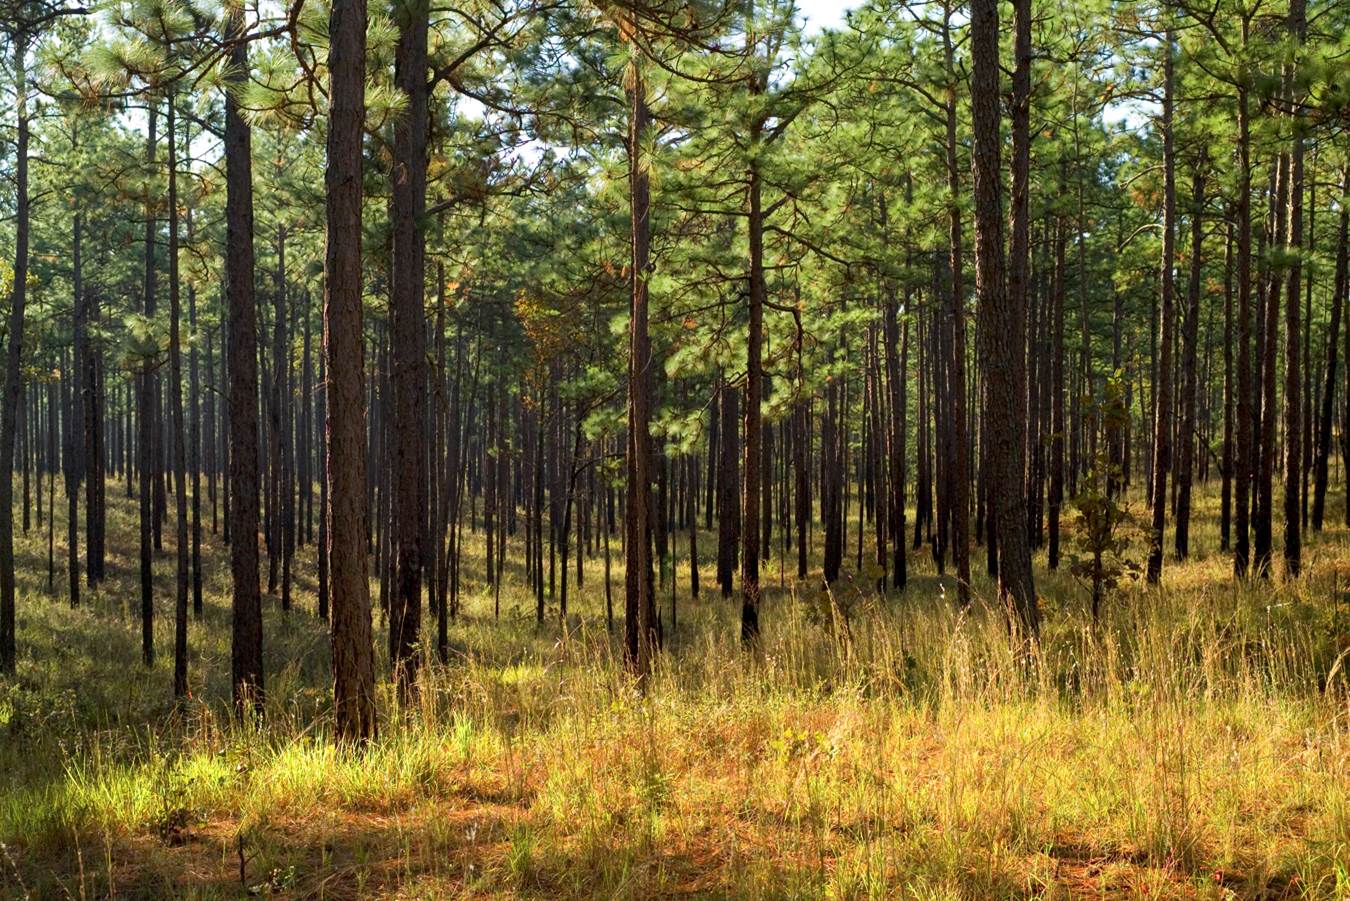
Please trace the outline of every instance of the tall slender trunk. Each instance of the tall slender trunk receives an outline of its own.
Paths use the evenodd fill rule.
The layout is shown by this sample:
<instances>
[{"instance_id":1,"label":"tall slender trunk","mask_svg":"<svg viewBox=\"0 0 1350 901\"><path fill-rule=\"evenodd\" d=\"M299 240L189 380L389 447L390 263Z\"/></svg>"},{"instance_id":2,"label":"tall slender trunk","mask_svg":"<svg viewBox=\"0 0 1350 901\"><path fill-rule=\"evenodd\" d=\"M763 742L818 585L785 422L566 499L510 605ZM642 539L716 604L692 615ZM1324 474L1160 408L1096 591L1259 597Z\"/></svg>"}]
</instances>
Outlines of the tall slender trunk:
<instances>
[{"instance_id":1,"label":"tall slender trunk","mask_svg":"<svg viewBox=\"0 0 1350 901\"><path fill-rule=\"evenodd\" d=\"M1221 550L1227 552L1231 546L1232 518L1232 487L1234 462L1235 382L1233 343L1235 339L1233 312L1233 266L1234 244L1232 218L1225 216L1229 220L1226 230L1224 266L1224 319L1223 342L1224 369L1223 382L1223 439L1221 461L1221 495L1220 532Z\"/></svg>"},{"instance_id":2,"label":"tall slender trunk","mask_svg":"<svg viewBox=\"0 0 1350 901\"><path fill-rule=\"evenodd\" d=\"M1274 474L1277 445L1277 381L1278 331L1281 279L1272 270L1260 317L1262 321L1259 360L1261 376L1259 393L1261 402L1260 433L1254 524L1254 566L1258 575L1268 578L1271 574L1273 542ZM1287 240L1285 209L1289 183L1289 154L1281 154L1277 166L1276 185L1269 208L1274 224L1271 246L1282 248Z\"/></svg>"},{"instance_id":3,"label":"tall slender trunk","mask_svg":"<svg viewBox=\"0 0 1350 901\"><path fill-rule=\"evenodd\" d=\"M83 327L76 331L84 336L79 373L84 423L83 460L85 472L86 576L89 586L94 588L102 581L104 574L105 551L104 530L105 481L104 408L101 386L99 349L89 338L90 328L98 319L98 295L92 291L83 291Z\"/></svg>"},{"instance_id":4,"label":"tall slender trunk","mask_svg":"<svg viewBox=\"0 0 1350 901\"><path fill-rule=\"evenodd\" d=\"M1197 438L1197 405L1198 401L1197 350L1203 263L1203 213L1205 201L1205 167L1207 163L1203 150L1192 177L1191 228L1190 262L1187 293L1187 311L1182 334L1181 363L1182 367L1181 414L1178 437L1176 477L1177 491L1175 548L1178 558L1185 559L1189 554L1189 532L1194 461Z\"/></svg>"},{"instance_id":5,"label":"tall slender trunk","mask_svg":"<svg viewBox=\"0 0 1350 901\"><path fill-rule=\"evenodd\" d=\"M1253 440L1253 395L1251 353L1251 231L1250 198L1251 188L1249 91L1244 81L1239 83L1237 90L1237 170L1238 180L1236 217L1237 257L1237 299L1236 428L1233 541L1234 571L1239 578L1247 576L1250 563L1249 525ZM1242 24L1243 44L1245 48L1249 24L1245 17ZM1349 505L1346 519L1350 519Z\"/></svg>"},{"instance_id":6,"label":"tall slender trunk","mask_svg":"<svg viewBox=\"0 0 1350 901\"><path fill-rule=\"evenodd\" d=\"M200 620L205 611L201 593L201 398L197 380L197 345L194 341L188 349L188 389L192 396L192 419L190 423L188 441L188 469L192 475L192 611L194 619ZM197 290L188 285L188 329L193 332L197 332ZM189 215L189 240L192 240L192 216Z\"/></svg>"},{"instance_id":7,"label":"tall slender trunk","mask_svg":"<svg viewBox=\"0 0 1350 901\"><path fill-rule=\"evenodd\" d=\"M740 499L738 473L739 465L739 389L723 381L719 390L719 409L721 418L718 444L720 459L717 468L718 487L717 502L718 528L718 581L723 597L731 597L734 586L734 573L737 565L740 536Z\"/></svg>"},{"instance_id":8,"label":"tall slender trunk","mask_svg":"<svg viewBox=\"0 0 1350 901\"><path fill-rule=\"evenodd\" d=\"M1065 413L1064 402L1065 386L1064 357L1066 224L1062 219L1058 224L1058 234L1055 241L1055 267L1053 279L1051 303L1052 310L1050 362L1051 369L1050 386L1050 449L1048 511L1048 565L1052 570L1057 568L1060 561L1060 523L1065 487Z\"/></svg>"},{"instance_id":9,"label":"tall slender trunk","mask_svg":"<svg viewBox=\"0 0 1350 901\"><path fill-rule=\"evenodd\" d=\"M631 281L628 381L627 496L625 523L626 572L625 643L628 666L642 680L651 668L661 639L656 614L652 564L651 482L652 444L649 430L652 356L648 327L648 280L650 264L650 193L648 168L642 157L650 123L640 51L632 45L628 80L630 109L628 140L631 241L630 277Z\"/></svg>"},{"instance_id":10,"label":"tall slender trunk","mask_svg":"<svg viewBox=\"0 0 1350 901\"><path fill-rule=\"evenodd\" d=\"M761 201L762 182L758 157L763 122L757 111L751 130L748 181L748 220L749 262L746 395L745 400L743 465L741 583L742 598L741 641L753 644L759 637L761 500L763 365L763 310L767 292L764 269L763 248L764 215ZM763 86L759 73L751 76L751 95L763 94Z\"/></svg>"},{"instance_id":11,"label":"tall slender trunk","mask_svg":"<svg viewBox=\"0 0 1350 901\"><path fill-rule=\"evenodd\" d=\"M1311 518L1312 528L1319 532L1323 527L1332 431L1332 415L1336 390L1336 373L1338 362L1339 337L1344 298L1347 291L1347 269L1350 253L1350 210L1343 196L1350 191L1350 166L1342 171L1342 198L1339 219L1334 281L1329 330L1326 337L1324 376L1318 420L1314 466L1314 485Z\"/></svg>"},{"instance_id":12,"label":"tall slender trunk","mask_svg":"<svg viewBox=\"0 0 1350 901\"><path fill-rule=\"evenodd\" d=\"M907 389L909 333L909 298L907 294L905 305L906 319L902 328L898 320L897 299L893 289L887 289L883 324L886 378L890 403L890 432L888 446L888 519L891 548L891 586L903 590L906 586L907 574L905 512Z\"/></svg>"},{"instance_id":13,"label":"tall slender trunk","mask_svg":"<svg viewBox=\"0 0 1350 901\"><path fill-rule=\"evenodd\" d=\"M1173 34L1169 28L1164 38L1164 91L1161 126L1163 143L1164 195L1162 258L1160 270L1159 357L1156 375L1156 392L1151 490L1152 518L1146 576L1149 583L1157 583L1161 577L1167 504L1167 479L1172 460L1171 448L1173 427L1172 394L1172 361L1174 322L1173 275L1175 251L1175 159L1173 132L1174 79Z\"/></svg>"},{"instance_id":14,"label":"tall slender trunk","mask_svg":"<svg viewBox=\"0 0 1350 901\"><path fill-rule=\"evenodd\" d=\"M248 61L243 4L232 1L228 12L227 38L236 42L230 53L229 83L225 92L226 226L225 267L228 317L229 432L231 568L233 582L232 669L232 698L238 712L261 711L264 691L262 617L258 573L259 472L258 457L257 313L254 286L254 249L251 162L251 130L238 105L238 94L247 78Z\"/></svg>"},{"instance_id":15,"label":"tall slender trunk","mask_svg":"<svg viewBox=\"0 0 1350 901\"><path fill-rule=\"evenodd\" d=\"M429 7L426 0L413 0L399 10L399 35L395 53L395 80L409 104L394 126L392 229L393 233L392 286L390 300L390 382L393 398L391 424L393 444L392 471L398 473L393 489L390 530L394 572L390 602L390 656L394 679L402 697L408 697L415 686L421 618L421 591L425 561L423 543L427 504L427 479L424 446L426 431L426 354L424 299L425 247L420 221L425 207L427 152L427 52Z\"/></svg>"},{"instance_id":16,"label":"tall slender trunk","mask_svg":"<svg viewBox=\"0 0 1350 901\"><path fill-rule=\"evenodd\" d=\"M968 521L969 511L968 447L966 421L965 301L964 293L959 174L956 153L956 120L955 69L951 36L951 3L944 5L943 41L948 83L946 114L946 149L949 206L948 231L951 270L951 289L947 299L946 322L946 374L948 406L947 432L950 442L945 463L947 477L945 495L949 500L946 513L949 518L953 561L956 567L958 601L963 607L970 601L970 579ZM998 292L1003 292L1001 223L998 229ZM993 130L998 133L997 99L995 95ZM997 181L997 150L995 146L993 178ZM992 63L997 66L997 50L994 46ZM1019 382L1014 397L1020 396L1023 385ZM991 88L997 93L997 71ZM997 11L993 9L994 27L997 31ZM977 258L979 254L978 218L977 214ZM1020 483L1022 473L1019 465L1017 477Z\"/></svg>"},{"instance_id":17,"label":"tall slender trunk","mask_svg":"<svg viewBox=\"0 0 1350 901\"><path fill-rule=\"evenodd\" d=\"M826 387L825 409L821 425L821 480L820 484L821 514L824 526L823 579L828 585L837 580L842 562L843 528L841 501L843 478L840 444L841 392L839 379L832 379Z\"/></svg>"},{"instance_id":18,"label":"tall slender trunk","mask_svg":"<svg viewBox=\"0 0 1350 901\"><path fill-rule=\"evenodd\" d=\"M1030 125L1032 46L1031 0L1013 0L1014 64L1011 80L1010 124L1012 141L1009 210L1010 221L1006 284L1007 302L1010 306L1029 312L1035 324L1037 307L1030 291L1030 233L1029 208L1031 136ZM1024 443L1028 457L1026 469L1033 477L1025 482L1028 508L1037 508L1044 475L1040 391L1044 384L1044 369L1042 365L1027 372L1026 385L1031 389L1025 394L1028 426ZM1058 565L1058 507L1052 485L1049 560L1052 569ZM1040 350L1036 326L1030 327L1033 364L1043 360L1045 355ZM1028 517L1029 543L1039 545L1039 515ZM1062 258L1057 257L1054 294L1062 285ZM1061 222L1056 229L1056 250L1064 233ZM1046 323L1040 322L1039 330L1043 335L1047 330ZM1027 345L1019 344L1016 350L1021 354ZM988 452L987 433L983 447Z\"/></svg>"},{"instance_id":19,"label":"tall slender trunk","mask_svg":"<svg viewBox=\"0 0 1350 901\"><path fill-rule=\"evenodd\" d=\"M366 545L368 510L365 502L366 468L362 311L361 243L366 11L365 0L333 0L329 20L330 107L325 182L327 236L325 261L324 360L327 369L325 425L328 502L324 512L327 528L336 732L345 741L364 742L376 734L374 667Z\"/></svg>"},{"instance_id":20,"label":"tall slender trunk","mask_svg":"<svg viewBox=\"0 0 1350 901\"><path fill-rule=\"evenodd\" d=\"M176 561L174 695L181 698L187 694L187 631L189 596L189 549L186 480L186 447L182 382L182 359L180 333L180 286L178 258L179 225L178 218L176 124L175 96L171 90L167 100L166 138L168 179L169 323L169 378L172 437L172 460L175 502L175 539Z\"/></svg>"},{"instance_id":21,"label":"tall slender trunk","mask_svg":"<svg viewBox=\"0 0 1350 901\"><path fill-rule=\"evenodd\" d=\"M1025 391L1025 305L1010 301L1004 286L1002 206L1000 178L998 11L997 0L972 0L970 7L970 34L972 61L971 92L974 141L972 151L976 228L976 287L978 299L979 330L989 381L990 409L1016 411ZM1025 638L1034 640L1039 630L1039 612L1034 586L1025 512L1027 503L1021 491L1025 465L1024 423L1020 416L998 416L989 423L990 477L995 481L991 499L999 544L999 586ZM953 456L964 461L964 452Z\"/></svg>"},{"instance_id":22,"label":"tall slender trunk","mask_svg":"<svg viewBox=\"0 0 1350 901\"><path fill-rule=\"evenodd\" d=\"M1299 576L1301 568L1303 430L1301 310L1301 256L1303 249L1304 140L1302 118L1297 106L1303 99L1295 81L1295 62L1289 62L1286 69L1286 92L1291 112L1293 136L1289 159L1288 218L1289 269L1287 274L1285 316L1284 462L1284 557L1287 577ZM1306 0L1290 0L1288 26L1296 42L1301 45L1306 31Z\"/></svg>"},{"instance_id":23,"label":"tall slender trunk","mask_svg":"<svg viewBox=\"0 0 1350 901\"><path fill-rule=\"evenodd\" d=\"M146 667L151 667L154 657L153 624L154 618L152 545L158 548L159 542L154 540L155 516L152 481L157 470L155 432L157 417L154 367L157 362L153 359L143 360L137 378L137 467L139 510L139 565L141 612L142 661ZM143 312L148 320L153 321L156 309L155 219L153 202L147 197L145 206L144 247ZM147 164L153 169L156 152L157 101L152 98L148 116L147 147Z\"/></svg>"},{"instance_id":24,"label":"tall slender trunk","mask_svg":"<svg viewBox=\"0 0 1350 901\"><path fill-rule=\"evenodd\" d=\"M82 253L83 214L78 208L73 218L72 233L73 340L70 377L62 380L69 386L65 439L64 469L67 506L68 591L71 608L78 607L80 602L80 581L78 543L79 490L84 470L84 415L83 378L84 358L88 352L86 300L84 295ZM77 126L72 135L72 143L77 144Z\"/></svg>"}]
</instances>

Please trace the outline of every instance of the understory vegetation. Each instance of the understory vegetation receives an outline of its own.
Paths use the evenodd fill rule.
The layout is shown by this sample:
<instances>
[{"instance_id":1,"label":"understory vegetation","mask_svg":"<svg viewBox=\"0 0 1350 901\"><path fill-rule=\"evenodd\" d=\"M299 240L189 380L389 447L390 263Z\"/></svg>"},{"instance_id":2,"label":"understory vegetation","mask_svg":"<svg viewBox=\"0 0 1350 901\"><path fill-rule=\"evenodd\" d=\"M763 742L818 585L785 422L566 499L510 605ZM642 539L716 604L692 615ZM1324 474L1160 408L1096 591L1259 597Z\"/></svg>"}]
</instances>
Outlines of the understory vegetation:
<instances>
[{"instance_id":1,"label":"understory vegetation","mask_svg":"<svg viewBox=\"0 0 1350 901\"><path fill-rule=\"evenodd\" d=\"M712 594L691 602L683 558L674 591L678 624L642 697L623 665L620 636L606 632L601 570L591 559L567 620L534 624L533 598L508 566L498 620L490 590L467 579L448 666L428 662L417 703L400 708L382 680L380 736L363 751L341 750L331 740L328 639L313 623L312 547L300 551L295 610L264 599L269 699L261 720L241 725L230 716L225 549L206 541L206 614L189 629L195 665L188 700L173 702L165 654L150 672L139 664L130 504L110 504L110 579L77 611L45 587L46 537L35 528L20 545L20 627L29 638L0 704L0 834L4 893L20 897L237 897L248 893L303 897L1012 897L1343 898L1350 887L1350 742L1344 654L1350 629L1346 530L1332 527L1310 544L1302 578L1273 584L1231 582L1217 544L1214 497L1201 495L1194 552L1161 590L1127 582L1091 624L1088 585L1036 566L1047 621L1036 660L1017 659L989 583L976 579L974 607L961 613L924 553L903 595L878 596L849 563L831 601L773 564L766 569L766 628L760 653L745 655L737 639L735 606ZM466 571L483 562L481 540L466 542ZM660 596L670 622L669 563Z\"/></svg>"}]
</instances>

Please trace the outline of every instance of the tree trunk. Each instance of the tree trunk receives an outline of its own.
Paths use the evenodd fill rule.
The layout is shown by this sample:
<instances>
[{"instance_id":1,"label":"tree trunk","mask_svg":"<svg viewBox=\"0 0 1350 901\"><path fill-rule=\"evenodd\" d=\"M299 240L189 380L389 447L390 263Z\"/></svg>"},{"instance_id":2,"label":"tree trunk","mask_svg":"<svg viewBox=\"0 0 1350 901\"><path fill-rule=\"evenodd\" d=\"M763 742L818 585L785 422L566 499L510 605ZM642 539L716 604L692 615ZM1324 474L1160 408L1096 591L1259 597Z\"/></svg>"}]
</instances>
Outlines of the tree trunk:
<instances>
[{"instance_id":1,"label":"tree trunk","mask_svg":"<svg viewBox=\"0 0 1350 901\"><path fill-rule=\"evenodd\" d=\"M398 473L393 486L391 531L394 573L390 603L390 657L394 680L402 697L408 698L415 686L421 611L421 591L424 563L423 540L427 506L426 467L424 444L426 429L426 363L424 298L425 246L420 222L425 206L427 154L427 53L429 8L425 0L414 0L399 11L399 34L395 55L395 81L409 104L394 125L392 218L393 250L390 314L393 463L392 472Z\"/></svg>"},{"instance_id":2,"label":"tree trunk","mask_svg":"<svg viewBox=\"0 0 1350 901\"><path fill-rule=\"evenodd\" d=\"M1224 369L1223 384L1223 438L1221 462L1221 495L1220 532L1221 550L1227 552L1231 546L1232 518L1232 480L1234 463L1235 383L1233 344L1235 337L1233 331L1233 227L1230 216L1226 230L1224 268L1224 319L1223 342Z\"/></svg>"},{"instance_id":3,"label":"tree trunk","mask_svg":"<svg viewBox=\"0 0 1350 901\"><path fill-rule=\"evenodd\" d=\"M157 362L152 358L141 361L141 369L137 376L137 464L139 511L139 563L142 637L142 660L146 667L152 666L154 657L153 626L154 622L152 548L160 545L153 535L156 529L152 482L157 471L155 429L157 418L154 366ZM155 221L153 202L147 197L145 208L144 248L143 313L152 323L156 313ZM157 110L152 99L148 117L147 162L152 171L155 163Z\"/></svg>"},{"instance_id":4,"label":"tree trunk","mask_svg":"<svg viewBox=\"0 0 1350 901\"><path fill-rule=\"evenodd\" d=\"M718 483L718 580L722 595L728 598L732 595L734 584L734 572L737 565L741 515L738 476L739 454L739 389L723 381L719 391L720 410Z\"/></svg>"},{"instance_id":5,"label":"tree trunk","mask_svg":"<svg viewBox=\"0 0 1350 901\"><path fill-rule=\"evenodd\" d=\"M979 330L989 381L991 410L1017 410L1025 391L1025 365L1021 351L1025 343L1026 307L1010 301L1004 289L1001 185L1000 180L998 9L996 0L971 0L970 13L972 122L974 138L972 150L976 227L976 286L979 305ZM1021 416L999 416L986 425L989 429L990 476L993 481L991 498L999 545L999 591L1009 604L1024 638L1034 641L1039 629L1039 613L1035 591L1022 490L1025 460L1024 425ZM965 453L957 453L958 466Z\"/></svg>"},{"instance_id":6,"label":"tree trunk","mask_svg":"<svg viewBox=\"0 0 1350 901\"><path fill-rule=\"evenodd\" d=\"M1287 274L1285 319L1284 462L1284 513L1285 517L1284 556L1287 577L1297 577L1301 571L1302 477L1303 453L1302 393L1301 280L1301 259L1303 238L1304 145L1302 117L1297 106L1303 99L1295 84L1294 63L1290 62L1286 69L1286 83L1294 135L1289 159L1288 218L1289 269ZM1300 46L1306 30L1306 0L1291 0L1289 7L1289 29Z\"/></svg>"},{"instance_id":7,"label":"tree trunk","mask_svg":"<svg viewBox=\"0 0 1350 901\"><path fill-rule=\"evenodd\" d=\"M244 10L241 4L230 4L226 38L237 41L230 53L229 83L225 92L226 220L226 251L225 264L228 317L230 471L231 569L233 582L232 673L232 699L241 716L250 708L261 713L263 699L262 618L258 574L258 495L259 487L258 458L257 316L254 286L254 248L251 167L251 129L238 106L238 93L247 78L247 46L243 41L245 27Z\"/></svg>"},{"instance_id":8,"label":"tree trunk","mask_svg":"<svg viewBox=\"0 0 1350 901\"><path fill-rule=\"evenodd\" d=\"M749 263L746 395L744 413L743 490L741 501L742 517L741 588L742 592L741 641L747 644L755 643L759 637L761 492L763 375L762 347L763 343L763 310L767 292L764 269L763 248L764 216L761 201L761 178L757 154L763 126L762 114L757 112L751 129L748 183L748 221ZM752 77L752 93L757 95L763 92L760 74Z\"/></svg>"},{"instance_id":9,"label":"tree trunk","mask_svg":"<svg viewBox=\"0 0 1350 901\"><path fill-rule=\"evenodd\" d=\"M1235 575L1240 578L1247 576L1250 563L1249 527L1251 479L1253 452L1253 395L1251 353L1251 239L1250 203L1251 183L1250 156L1250 123L1248 90L1241 81L1238 86L1237 119L1238 138L1236 231L1237 237L1237 299L1236 428L1233 541ZM1244 47L1246 42L1248 26L1244 18L1242 29Z\"/></svg>"},{"instance_id":10,"label":"tree trunk","mask_svg":"<svg viewBox=\"0 0 1350 901\"><path fill-rule=\"evenodd\" d=\"M1203 150L1192 177L1191 234L1190 262L1187 295L1187 311L1182 334L1181 362L1182 366L1181 413L1176 475L1177 497L1175 535L1175 548L1178 558L1185 559L1189 554L1189 531L1197 424L1198 386L1197 382L1198 332L1203 263L1203 213L1205 201L1205 167L1207 163Z\"/></svg>"},{"instance_id":11,"label":"tree trunk","mask_svg":"<svg viewBox=\"0 0 1350 901\"><path fill-rule=\"evenodd\" d=\"M625 512L626 588L625 619L626 661L639 680L645 680L652 667L660 642L653 585L651 483L652 442L649 429L650 413L652 352L648 329L648 278L650 267L650 202L649 171L642 157L650 123L640 53L636 46L631 46L629 85L630 114L628 140L630 195L631 256L630 267L631 295L628 378L627 499Z\"/></svg>"},{"instance_id":12,"label":"tree trunk","mask_svg":"<svg viewBox=\"0 0 1350 901\"><path fill-rule=\"evenodd\" d=\"M335 716L337 736L346 741L365 742L376 734L374 669L366 546L368 509L364 501L366 481L362 307L361 243L366 9L365 0L333 0L329 20L330 109L325 180L327 237L325 262L324 356L327 371L325 432L327 451L328 504L324 512L327 526Z\"/></svg>"},{"instance_id":13,"label":"tree trunk","mask_svg":"<svg viewBox=\"0 0 1350 901\"><path fill-rule=\"evenodd\" d=\"M1048 509L1048 564L1051 570L1057 569L1060 561L1060 524L1065 484L1065 415L1064 330L1066 227L1062 219L1058 225L1058 235L1055 242L1055 266L1051 302L1052 310L1050 362L1051 366L1050 391L1051 425Z\"/></svg>"},{"instance_id":14,"label":"tree trunk","mask_svg":"<svg viewBox=\"0 0 1350 901\"><path fill-rule=\"evenodd\" d=\"M947 342L946 370L950 445L946 463L948 508L953 560L956 567L958 602L963 606L969 603L970 579L968 525L969 507L968 451L966 411L965 308L959 193L960 189L956 155L956 105L955 84L952 80L948 88L946 119L946 146L949 199L949 237L952 278L946 314ZM944 9L943 39L949 80L955 78L950 20L952 9L948 4ZM998 293L1003 293L1001 224L998 228ZM992 11L995 36L992 64L998 66L996 41L997 12ZM996 138L998 129L997 96L993 96L993 128ZM993 176L997 181L997 150L995 146ZM997 92L997 71L993 75L992 89ZM1022 473L1019 464L1017 478L1020 484ZM1023 386L1019 382L1017 386L1019 397ZM993 198L998 199L996 183Z\"/></svg>"},{"instance_id":15,"label":"tree trunk","mask_svg":"<svg viewBox=\"0 0 1350 901\"><path fill-rule=\"evenodd\" d=\"M176 561L174 695L179 698L187 695L187 631L189 595L189 548L186 480L186 447L182 382L182 361L180 333L180 286L178 258L178 221L176 123L175 97L171 90L168 98L166 127L168 180L169 294L169 378L172 437L172 457L175 503L175 539Z\"/></svg>"},{"instance_id":16,"label":"tree trunk","mask_svg":"<svg viewBox=\"0 0 1350 901\"><path fill-rule=\"evenodd\" d=\"M1161 124L1163 144L1164 201L1160 295L1159 357L1156 375L1156 391L1151 490L1152 514L1149 551L1146 572L1147 582L1156 583L1160 580L1163 561L1164 533L1167 509L1167 477L1171 462L1171 446L1173 427L1172 394L1172 358L1174 323L1173 276L1175 249L1175 156L1173 134L1174 61L1172 32L1168 29L1164 42L1164 93Z\"/></svg>"},{"instance_id":17,"label":"tree trunk","mask_svg":"<svg viewBox=\"0 0 1350 901\"><path fill-rule=\"evenodd\" d=\"M1280 303L1280 277L1272 271L1261 317L1263 321L1260 358L1261 372L1261 406L1259 454L1254 532L1254 566L1258 575L1269 578L1270 574L1273 532L1273 481L1276 455L1278 326ZM1275 226L1271 247L1285 246L1287 220L1284 213L1289 183L1289 154L1281 154L1277 167L1276 185L1270 207Z\"/></svg>"},{"instance_id":18,"label":"tree trunk","mask_svg":"<svg viewBox=\"0 0 1350 901\"><path fill-rule=\"evenodd\" d=\"M1339 337L1344 297L1347 291L1347 268L1350 251L1348 229L1350 225L1350 208L1342 199L1339 220L1334 281L1329 327L1325 350L1324 381L1320 401L1314 465L1314 488L1311 515L1312 528L1319 532L1323 526L1331 447L1332 415L1336 390L1336 373L1338 362ZM1350 192L1350 167L1342 172L1342 193Z\"/></svg>"},{"instance_id":19,"label":"tree trunk","mask_svg":"<svg viewBox=\"0 0 1350 901\"><path fill-rule=\"evenodd\" d=\"M84 295L82 257L83 213L77 209L72 228L73 343L70 376L62 381L69 386L65 441L64 468L67 508L68 589L71 608L77 608L80 602L80 582L78 540L79 492L81 478L84 473L84 402L82 386L84 361L87 350L86 299Z\"/></svg>"}]
</instances>

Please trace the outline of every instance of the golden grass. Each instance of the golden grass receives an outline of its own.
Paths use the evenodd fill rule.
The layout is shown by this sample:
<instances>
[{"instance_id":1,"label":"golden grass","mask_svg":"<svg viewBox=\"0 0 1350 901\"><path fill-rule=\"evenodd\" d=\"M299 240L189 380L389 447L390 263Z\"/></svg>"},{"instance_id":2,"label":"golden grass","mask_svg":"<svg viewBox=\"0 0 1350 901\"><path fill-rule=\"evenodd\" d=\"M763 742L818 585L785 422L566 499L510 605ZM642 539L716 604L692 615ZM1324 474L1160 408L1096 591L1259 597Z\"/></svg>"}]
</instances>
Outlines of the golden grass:
<instances>
[{"instance_id":1,"label":"golden grass","mask_svg":"<svg viewBox=\"0 0 1350 901\"><path fill-rule=\"evenodd\" d=\"M952 584L921 554L907 592L884 598L845 584L846 630L825 614L814 586L780 583L772 561L762 651L747 655L737 643L736 606L713 596L689 600L683 559L677 589L680 627L643 696L627 681L604 623L600 561L588 561L585 589L572 595L570 620L537 626L517 571L509 573L499 622L481 582L468 584L465 616L451 628L455 660L427 669L417 705L397 711L383 692L381 738L362 753L338 750L327 738L327 641L312 611L312 551L301 551L297 611L267 610L268 708L261 729L228 720L227 573L219 542L208 542L208 616L191 628L193 701L174 706L170 694L172 549L157 557L159 662L140 667L130 508L112 491L115 578L78 612L44 592L46 539L31 532L22 547L19 679L0 688L0 894L40 897L235 897L251 892L296 897L498 897L989 898L993 897L1350 898L1350 704L1342 654L1350 644L1350 605L1339 602L1349 557L1344 527L1308 539L1306 575L1290 583L1235 585L1216 546L1215 497L1201 496L1190 561L1168 561L1162 590L1127 586L1098 627L1087 621L1085 591L1065 574L1036 569L1046 606L1046 637L1033 663L1013 654L1001 616L982 602L963 614L951 609ZM990 598L988 581L977 579L976 599ZM480 555L464 571L482 573Z\"/></svg>"}]
</instances>

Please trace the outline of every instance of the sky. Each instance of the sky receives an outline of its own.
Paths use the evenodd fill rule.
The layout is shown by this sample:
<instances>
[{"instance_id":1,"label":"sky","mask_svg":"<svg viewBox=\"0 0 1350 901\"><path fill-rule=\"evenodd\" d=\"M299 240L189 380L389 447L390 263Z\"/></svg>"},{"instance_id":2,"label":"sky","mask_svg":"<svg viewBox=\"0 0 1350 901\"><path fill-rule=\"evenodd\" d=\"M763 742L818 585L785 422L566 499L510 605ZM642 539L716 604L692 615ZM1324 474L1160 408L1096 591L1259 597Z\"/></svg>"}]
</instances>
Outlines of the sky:
<instances>
[{"instance_id":1,"label":"sky","mask_svg":"<svg viewBox=\"0 0 1350 901\"><path fill-rule=\"evenodd\" d=\"M806 22L808 32L813 33L827 27L838 27L842 25L845 11L856 4L847 2L843 0L798 0L799 11Z\"/></svg>"}]
</instances>

